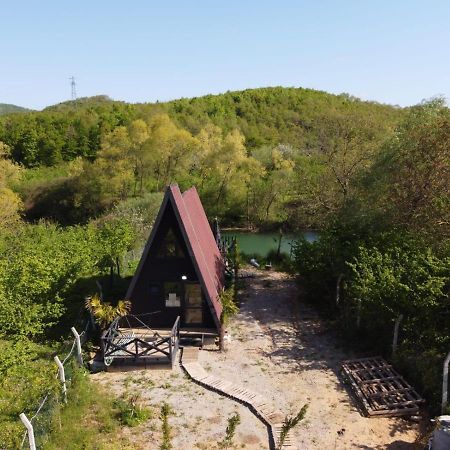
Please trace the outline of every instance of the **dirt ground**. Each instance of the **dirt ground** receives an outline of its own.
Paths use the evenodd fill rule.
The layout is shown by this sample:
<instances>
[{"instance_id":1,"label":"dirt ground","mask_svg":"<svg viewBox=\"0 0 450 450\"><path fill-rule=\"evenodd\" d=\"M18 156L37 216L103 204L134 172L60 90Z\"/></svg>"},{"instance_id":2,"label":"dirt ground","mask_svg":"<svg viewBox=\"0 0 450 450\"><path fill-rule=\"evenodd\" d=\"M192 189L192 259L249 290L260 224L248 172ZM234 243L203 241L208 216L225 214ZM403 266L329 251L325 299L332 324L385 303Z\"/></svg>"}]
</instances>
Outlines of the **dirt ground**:
<instances>
[{"instance_id":1,"label":"dirt ground","mask_svg":"<svg viewBox=\"0 0 450 450\"><path fill-rule=\"evenodd\" d=\"M263 395L272 401L274 406L287 414L296 414L305 403L310 404L306 417L292 433L300 450L374 449L404 450L416 448L417 424L401 419L363 417L343 384L338 372L340 361L354 357L336 346L333 334L326 330L314 310L298 301L298 290L295 282L284 274L275 271L265 272L252 270L253 278L247 278L241 296L242 302L240 312L229 325L229 340L226 353L220 353L211 348L200 351L199 360L205 369L215 375L237 383ZM173 370L152 370L128 372L104 372L92 375L93 379L113 390L117 396L126 392L139 392L144 403L154 410L153 419L137 428L126 430L136 449L158 449L161 441L161 422L158 417L161 404L165 401L172 407L173 413L169 420L171 426L173 449L218 449L224 437L228 418L238 412L241 420L234 439L234 448L257 449L268 449L268 429L244 406L192 383L178 366Z\"/></svg>"}]
</instances>

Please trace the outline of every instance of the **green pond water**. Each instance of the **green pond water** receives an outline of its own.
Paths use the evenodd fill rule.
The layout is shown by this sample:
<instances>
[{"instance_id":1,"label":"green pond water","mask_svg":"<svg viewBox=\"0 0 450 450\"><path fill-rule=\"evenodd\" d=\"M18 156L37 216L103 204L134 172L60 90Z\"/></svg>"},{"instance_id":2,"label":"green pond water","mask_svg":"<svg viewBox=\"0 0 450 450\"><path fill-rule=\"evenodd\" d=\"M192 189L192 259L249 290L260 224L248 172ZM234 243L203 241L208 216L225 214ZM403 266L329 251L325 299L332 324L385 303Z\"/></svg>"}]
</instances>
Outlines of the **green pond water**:
<instances>
[{"instance_id":1,"label":"green pond water","mask_svg":"<svg viewBox=\"0 0 450 450\"><path fill-rule=\"evenodd\" d=\"M279 233L258 233L234 231L222 231L221 233L223 237L227 237L229 238L236 237L241 252L247 254L255 254L264 257L272 250L277 250L278 247ZM313 231L307 231L297 234L285 234L282 236L281 247L281 252L289 255L291 250L291 244L297 240L301 236L305 237L306 240L312 242L318 239L318 233Z\"/></svg>"}]
</instances>

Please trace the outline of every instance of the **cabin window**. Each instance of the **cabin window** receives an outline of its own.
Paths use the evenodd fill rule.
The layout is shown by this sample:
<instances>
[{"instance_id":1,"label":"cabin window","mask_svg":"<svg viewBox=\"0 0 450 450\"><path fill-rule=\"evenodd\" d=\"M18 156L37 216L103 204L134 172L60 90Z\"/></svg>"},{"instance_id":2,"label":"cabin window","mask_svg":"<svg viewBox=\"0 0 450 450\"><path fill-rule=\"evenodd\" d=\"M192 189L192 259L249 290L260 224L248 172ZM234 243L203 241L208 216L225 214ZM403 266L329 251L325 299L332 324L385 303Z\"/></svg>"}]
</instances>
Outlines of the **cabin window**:
<instances>
[{"instance_id":1,"label":"cabin window","mask_svg":"<svg viewBox=\"0 0 450 450\"><path fill-rule=\"evenodd\" d=\"M181 307L181 288L180 283L172 282L164 282L165 304L166 307Z\"/></svg>"},{"instance_id":2,"label":"cabin window","mask_svg":"<svg viewBox=\"0 0 450 450\"><path fill-rule=\"evenodd\" d=\"M173 230L169 229L162 241L159 249L157 255L160 258L179 258L184 257L184 255L178 240Z\"/></svg>"}]
</instances>

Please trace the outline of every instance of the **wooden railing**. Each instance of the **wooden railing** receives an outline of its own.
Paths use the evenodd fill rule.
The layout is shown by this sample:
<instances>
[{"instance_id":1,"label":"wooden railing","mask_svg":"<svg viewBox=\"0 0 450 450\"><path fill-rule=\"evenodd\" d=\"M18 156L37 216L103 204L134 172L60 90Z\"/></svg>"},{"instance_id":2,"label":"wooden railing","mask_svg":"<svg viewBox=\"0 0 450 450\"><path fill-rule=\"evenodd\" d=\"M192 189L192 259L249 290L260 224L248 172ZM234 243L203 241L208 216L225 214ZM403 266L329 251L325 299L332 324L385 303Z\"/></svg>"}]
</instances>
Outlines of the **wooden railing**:
<instances>
[{"instance_id":1,"label":"wooden railing","mask_svg":"<svg viewBox=\"0 0 450 450\"><path fill-rule=\"evenodd\" d=\"M172 328L170 336L170 346L169 344L170 358L172 367L173 367L177 353L179 348L180 330L180 316L178 316Z\"/></svg>"},{"instance_id":2,"label":"wooden railing","mask_svg":"<svg viewBox=\"0 0 450 450\"><path fill-rule=\"evenodd\" d=\"M133 360L137 365L141 362L150 363L155 363L168 362L173 366L179 348L180 326L180 317L178 316L168 336L162 336L139 319L139 316L129 315L116 319L104 333L101 338L102 344L102 349L105 365L109 366L114 359L127 360ZM133 322L138 321L141 325L140 329L144 330L143 334L135 335L132 328L120 327L120 322L124 322L130 323L131 318Z\"/></svg>"}]
</instances>

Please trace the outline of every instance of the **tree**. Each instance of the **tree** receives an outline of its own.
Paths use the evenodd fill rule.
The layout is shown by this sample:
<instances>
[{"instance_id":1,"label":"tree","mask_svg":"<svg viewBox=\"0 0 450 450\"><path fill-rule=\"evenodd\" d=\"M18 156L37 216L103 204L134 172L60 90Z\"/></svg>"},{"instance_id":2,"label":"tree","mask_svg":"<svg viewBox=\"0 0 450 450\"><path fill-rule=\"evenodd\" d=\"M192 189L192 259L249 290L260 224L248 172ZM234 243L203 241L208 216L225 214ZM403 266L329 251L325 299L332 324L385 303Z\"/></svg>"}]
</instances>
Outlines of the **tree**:
<instances>
[{"instance_id":1,"label":"tree","mask_svg":"<svg viewBox=\"0 0 450 450\"><path fill-rule=\"evenodd\" d=\"M293 149L282 145L272 149L267 146L253 152L253 156L259 160L264 166L264 173L259 176L254 178L250 186L250 190L254 192L253 202L254 208L254 213L259 223L280 222L287 218L285 213L284 215L285 204L293 190L294 173L295 163L292 158ZM276 213L271 218L271 210L276 208Z\"/></svg>"},{"instance_id":2,"label":"tree","mask_svg":"<svg viewBox=\"0 0 450 450\"><path fill-rule=\"evenodd\" d=\"M223 136L219 127L209 126L199 133L198 138L200 149L194 165L196 176L199 180L199 190L207 210L212 214L223 217L229 212L231 205L232 213L241 215L245 207L248 181L252 173L260 168L260 164L252 158L248 157L244 143L244 137L239 131L234 130Z\"/></svg>"},{"instance_id":3,"label":"tree","mask_svg":"<svg viewBox=\"0 0 450 450\"><path fill-rule=\"evenodd\" d=\"M389 216L390 221L412 229L426 231L431 235L450 236L450 112L442 99L435 99L412 108L404 121L399 127L394 136L387 144L367 178L366 187L368 202L377 207L380 215Z\"/></svg>"},{"instance_id":4,"label":"tree","mask_svg":"<svg viewBox=\"0 0 450 450\"><path fill-rule=\"evenodd\" d=\"M147 125L143 119L133 121L129 126L128 131L130 143L129 153L133 161L133 170L135 176L133 194L136 195L138 183L139 185L139 193L142 194L144 177L147 175L149 167L149 161L147 148L145 145L149 137L149 130Z\"/></svg>"},{"instance_id":5,"label":"tree","mask_svg":"<svg viewBox=\"0 0 450 450\"><path fill-rule=\"evenodd\" d=\"M2 245L0 249L0 337L24 336L30 338L41 335L48 329L58 323L66 310L65 298L69 291L79 279L96 273L97 259L95 248L96 240L91 227L70 227L62 230L54 225L46 224L23 225L12 230L2 231L0 242Z\"/></svg>"},{"instance_id":6,"label":"tree","mask_svg":"<svg viewBox=\"0 0 450 450\"><path fill-rule=\"evenodd\" d=\"M149 138L145 144L145 149L147 153L148 165L156 178L156 190L159 190L175 180L177 176L183 176L185 172L189 170L192 164L193 153L196 148L196 141L188 131L178 127L166 114L160 114L152 117L148 120L149 134Z\"/></svg>"},{"instance_id":7,"label":"tree","mask_svg":"<svg viewBox=\"0 0 450 450\"><path fill-rule=\"evenodd\" d=\"M0 187L0 227L8 228L13 226L17 224L20 220L20 214L22 210L23 206L20 197L11 190L5 187Z\"/></svg>"},{"instance_id":8,"label":"tree","mask_svg":"<svg viewBox=\"0 0 450 450\"><path fill-rule=\"evenodd\" d=\"M19 222L23 205L20 197L9 188L10 184L18 180L21 172L19 166L8 159L10 156L10 147L0 141L0 227L9 227Z\"/></svg>"},{"instance_id":9,"label":"tree","mask_svg":"<svg viewBox=\"0 0 450 450\"><path fill-rule=\"evenodd\" d=\"M127 251L131 249L135 239L135 231L131 224L125 219L113 218L107 219L98 223L98 235L99 243L98 248L101 256L99 259L99 267L102 269L109 269L110 273L110 282L112 283L115 269L119 278L121 274L120 263L122 258Z\"/></svg>"},{"instance_id":10,"label":"tree","mask_svg":"<svg viewBox=\"0 0 450 450\"><path fill-rule=\"evenodd\" d=\"M111 132L105 135L102 142L102 147L98 154L98 158L93 162L85 161L81 172L71 183L75 192L73 201L76 207L82 207L88 214L93 215L112 207L120 201L126 199L131 191L135 177L132 162L127 154L130 147L130 141L126 127L118 127Z\"/></svg>"}]
</instances>

